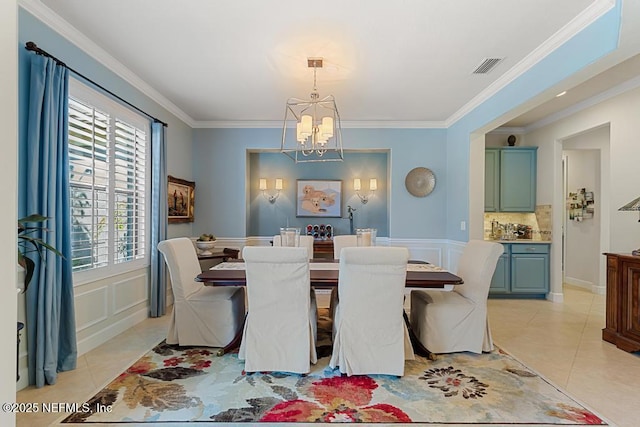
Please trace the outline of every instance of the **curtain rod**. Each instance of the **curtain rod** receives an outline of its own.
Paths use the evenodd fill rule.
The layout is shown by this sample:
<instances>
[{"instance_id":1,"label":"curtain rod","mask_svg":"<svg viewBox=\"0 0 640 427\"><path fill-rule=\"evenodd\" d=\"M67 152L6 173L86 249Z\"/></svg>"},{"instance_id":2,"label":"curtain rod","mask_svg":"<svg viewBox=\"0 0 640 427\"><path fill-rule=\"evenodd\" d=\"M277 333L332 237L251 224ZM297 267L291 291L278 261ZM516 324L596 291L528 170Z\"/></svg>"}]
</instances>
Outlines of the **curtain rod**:
<instances>
[{"instance_id":1,"label":"curtain rod","mask_svg":"<svg viewBox=\"0 0 640 427\"><path fill-rule=\"evenodd\" d=\"M165 127L169 125L161 120L151 115L117 95L91 79L67 65L62 61L45 51L41 49L33 42L29 41L25 45L26 50L35 52L35 53L52 59L59 65L65 67L76 75L96 86L107 93L116 98L120 101L133 108L139 112L150 118L155 122L160 123Z\"/></svg>"}]
</instances>

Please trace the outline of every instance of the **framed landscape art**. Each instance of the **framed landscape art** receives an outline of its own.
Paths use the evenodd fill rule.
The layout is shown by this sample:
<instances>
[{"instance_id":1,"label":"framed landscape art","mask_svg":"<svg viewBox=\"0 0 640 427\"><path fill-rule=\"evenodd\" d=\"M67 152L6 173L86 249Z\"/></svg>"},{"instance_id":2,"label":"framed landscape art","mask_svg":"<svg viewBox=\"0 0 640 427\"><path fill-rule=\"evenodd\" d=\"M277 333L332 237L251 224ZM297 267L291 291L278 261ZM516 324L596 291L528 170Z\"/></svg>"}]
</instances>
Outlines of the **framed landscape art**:
<instances>
[{"instance_id":1,"label":"framed landscape art","mask_svg":"<svg viewBox=\"0 0 640 427\"><path fill-rule=\"evenodd\" d=\"M342 180L297 180L296 203L297 208L296 217L341 217L342 193Z\"/></svg>"},{"instance_id":2,"label":"framed landscape art","mask_svg":"<svg viewBox=\"0 0 640 427\"><path fill-rule=\"evenodd\" d=\"M175 223L194 222L194 214L195 182L188 181L168 175L168 191L167 195L168 199L168 223Z\"/></svg>"}]
</instances>

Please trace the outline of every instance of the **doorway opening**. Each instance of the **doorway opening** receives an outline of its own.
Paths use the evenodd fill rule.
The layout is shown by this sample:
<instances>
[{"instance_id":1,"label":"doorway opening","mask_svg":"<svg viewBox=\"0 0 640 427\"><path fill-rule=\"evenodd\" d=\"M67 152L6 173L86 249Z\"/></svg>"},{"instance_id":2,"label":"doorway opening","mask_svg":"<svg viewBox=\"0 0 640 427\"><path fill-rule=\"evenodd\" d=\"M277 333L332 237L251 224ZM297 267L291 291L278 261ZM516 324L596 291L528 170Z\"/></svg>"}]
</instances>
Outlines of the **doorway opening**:
<instances>
[{"instance_id":1,"label":"doorway opening","mask_svg":"<svg viewBox=\"0 0 640 427\"><path fill-rule=\"evenodd\" d=\"M560 227L562 234L562 245L561 266L563 283L574 285L599 294L604 294L606 279L606 268L603 253L606 249L604 236L608 234L609 227L608 208L608 197L606 191L609 174L609 126L605 125L561 140L562 158L562 194L564 202L562 221Z\"/></svg>"}]
</instances>

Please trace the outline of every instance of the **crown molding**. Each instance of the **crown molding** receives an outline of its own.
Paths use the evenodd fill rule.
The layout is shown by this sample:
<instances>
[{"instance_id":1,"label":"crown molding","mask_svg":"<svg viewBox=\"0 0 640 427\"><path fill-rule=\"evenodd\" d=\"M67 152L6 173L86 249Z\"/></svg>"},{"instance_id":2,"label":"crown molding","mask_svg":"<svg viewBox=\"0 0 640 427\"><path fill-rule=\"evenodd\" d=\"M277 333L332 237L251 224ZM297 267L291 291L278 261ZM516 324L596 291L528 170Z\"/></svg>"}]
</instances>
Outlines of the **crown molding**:
<instances>
[{"instance_id":1,"label":"crown molding","mask_svg":"<svg viewBox=\"0 0 640 427\"><path fill-rule=\"evenodd\" d=\"M597 0L588 7L577 16L505 73L461 108L450 116L445 122L447 127L450 127L463 117L493 96L531 68L574 36L590 25L615 6L615 0Z\"/></svg>"},{"instance_id":2,"label":"crown molding","mask_svg":"<svg viewBox=\"0 0 640 427\"><path fill-rule=\"evenodd\" d=\"M227 128L231 129L242 128L248 129L251 128L264 128L262 129L271 128L282 128L282 121L260 121L249 120L245 121L194 121L192 128Z\"/></svg>"},{"instance_id":3,"label":"crown molding","mask_svg":"<svg viewBox=\"0 0 640 427\"><path fill-rule=\"evenodd\" d=\"M192 128L282 128L282 121L196 121L112 56L38 0L18 0L18 5L33 15L70 42L104 66ZM442 129L448 128L516 79L572 37L590 25L615 5L615 0L597 0L522 60L461 108L444 121L342 121L342 128ZM574 108L578 109L565 115L569 115L586 107L577 108L584 103L580 103L568 109L545 118L525 128L527 132L559 119L554 117Z\"/></svg>"},{"instance_id":4,"label":"crown molding","mask_svg":"<svg viewBox=\"0 0 640 427\"><path fill-rule=\"evenodd\" d=\"M529 133L553 123L557 121L575 114L580 111L598 104L629 91L640 87L640 76L638 76L600 93L580 102L576 103L565 109L557 112L545 117L542 119L529 125L524 128L525 133Z\"/></svg>"},{"instance_id":5,"label":"crown molding","mask_svg":"<svg viewBox=\"0 0 640 427\"><path fill-rule=\"evenodd\" d=\"M341 121L341 128L345 129L349 128L354 129L371 129L369 128L382 129L386 128L393 129L445 129L446 125L444 121ZM281 129L283 125L283 121L194 121L192 127L195 128L228 128L232 129L237 128L276 128Z\"/></svg>"},{"instance_id":6,"label":"crown molding","mask_svg":"<svg viewBox=\"0 0 640 427\"><path fill-rule=\"evenodd\" d=\"M139 77L120 62L92 41L69 23L43 4L38 0L18 0L18 5L33 15L63 37L111 71L187 124L192 127L195 123L193 119L169 100ZM41 44L36 40L36 44Z\"/></svg>"},{"instance_id":7,"label":"crown molding","mask_svg":"<svg viewBox=\"0 0 640 427\"><path fill-rule=\"evenodd\" d=\"M444 121L383 121L342 121L341 123L343 128L358 128L365 129L369 128L384 129L388 128L391 129L398 129L402 128L407 129L427 129L440 128L444 129L447 127Z\"/></svg>"},{"instance_id":8,"label":"crown molding","mask_svg":"<svg viewBox=\"0 0 640 427\"><path fill-rule=\"evenodd\" d=\"M282 128L282 121L196 121L116 59L70 24L38 0L18 0L18 5L33 15L63 37L137 89L188 125L193 128ZM442 121L342 121L342 128L407 128L414 129L437 128L447 128L446 123Z\"/></svg>"},{"instance_id":9,"label":"crown molding","mask_svg":"<svg viewBox=\"0 0 640 427\"><path fill-rule=\"evenodd\" d=\"M499 127L487 133L488 134L524 134L527 128L523 127Z\"/></svg>"}]
</instances>

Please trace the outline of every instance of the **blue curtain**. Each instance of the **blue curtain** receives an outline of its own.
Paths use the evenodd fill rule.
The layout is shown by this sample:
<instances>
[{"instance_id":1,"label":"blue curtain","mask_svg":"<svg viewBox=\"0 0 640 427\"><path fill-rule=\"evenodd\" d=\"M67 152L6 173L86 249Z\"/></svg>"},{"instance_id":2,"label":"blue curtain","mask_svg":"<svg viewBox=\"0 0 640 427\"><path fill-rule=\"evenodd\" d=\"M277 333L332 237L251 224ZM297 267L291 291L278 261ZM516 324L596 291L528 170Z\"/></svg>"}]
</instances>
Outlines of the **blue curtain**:
<instances>
[{"instance_id":1,"label":"blue curtain","mask_svg":"<svg viewBox=\"0 0 640 427\"><path fill-rule=\"evenodd\" d=\"M25 194L21 194L25 199L26 214L40 214L50 218L45 224L48 230L37 236L60 251L64 257L46 251L41 262L36 262L35 272L26 294L29 382L39 387L56 382L58 372L76 369L77 354L71 256L71 227L69 197L69 159L67 139L68 113L68 71L66 67L57 65L54 60L34 54L31 59L30 88L25 158L21 160L20 167L26 168Z\"/></svg>"},{"instance_id":2,"label":"blue curtain","mask_svg":"<svg viewBox=\"0 0 640 427\"><path fill-rule=\"evenodd\" d=\"M163 259L157 248L159 242L166 239L168 218L166 156L165 130L163 123L155 122L152 125L151 148L152 172L151 207L151 235L150 250L151 254L150 295L150 317L159 317L165 314L166 306L166 272Z\"/></svg>"}]
</instances>

